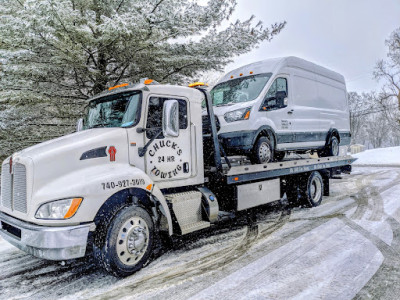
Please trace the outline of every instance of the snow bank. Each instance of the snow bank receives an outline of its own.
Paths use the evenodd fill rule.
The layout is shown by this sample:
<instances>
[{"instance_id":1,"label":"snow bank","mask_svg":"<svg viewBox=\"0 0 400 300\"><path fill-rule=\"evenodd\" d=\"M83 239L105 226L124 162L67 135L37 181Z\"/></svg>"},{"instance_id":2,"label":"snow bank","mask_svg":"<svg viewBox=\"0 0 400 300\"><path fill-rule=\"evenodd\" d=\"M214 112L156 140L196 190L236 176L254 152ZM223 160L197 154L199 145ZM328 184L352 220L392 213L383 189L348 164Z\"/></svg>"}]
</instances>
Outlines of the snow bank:
<instances>
[{"instance_id":1,"label":"snow bank","mask_svg":"<svg viewBox=\"0 0 400 300\"><path fill-rule=\"evenodd\" d=\"M368 150L360 153L354 154L353 157L358 158L353 165L381 165L400 166L400 147L389 147L387 148L380 148Z\"/></svg>"}]
</instances>

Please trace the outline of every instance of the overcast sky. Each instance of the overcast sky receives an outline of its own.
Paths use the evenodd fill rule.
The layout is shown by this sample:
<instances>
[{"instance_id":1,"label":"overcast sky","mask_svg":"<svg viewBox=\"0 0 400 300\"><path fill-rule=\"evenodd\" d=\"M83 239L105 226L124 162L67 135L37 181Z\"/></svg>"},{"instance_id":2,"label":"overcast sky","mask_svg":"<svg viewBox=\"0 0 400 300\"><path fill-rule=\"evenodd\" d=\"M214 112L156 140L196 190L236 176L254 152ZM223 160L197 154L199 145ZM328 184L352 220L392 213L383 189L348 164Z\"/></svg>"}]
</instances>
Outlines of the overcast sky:
<instances>
[{"instance_id":1,"label":"overcast sky","mask_svg":"<svg viewBox=\"0 0 400 300\"><path fill-rule=\"evenodd\" d=\"M227 66L225 71L231 70L242 65L272 57L291 56L298 56L339 72L345 76L348 91L366 92L379 88L379 84L374 80L372 74L376 61L386 58L387 49L385 45L385 41L394 29L400 27L400 0L238 0L238 5L231 20L239 19L243 20L254 14L257 20L261 20L265 25L280 21L286 20L287 24L283 31L270 42L265 42L251 52L236 58L234 63Z\"/></svg>"}]
</instances>

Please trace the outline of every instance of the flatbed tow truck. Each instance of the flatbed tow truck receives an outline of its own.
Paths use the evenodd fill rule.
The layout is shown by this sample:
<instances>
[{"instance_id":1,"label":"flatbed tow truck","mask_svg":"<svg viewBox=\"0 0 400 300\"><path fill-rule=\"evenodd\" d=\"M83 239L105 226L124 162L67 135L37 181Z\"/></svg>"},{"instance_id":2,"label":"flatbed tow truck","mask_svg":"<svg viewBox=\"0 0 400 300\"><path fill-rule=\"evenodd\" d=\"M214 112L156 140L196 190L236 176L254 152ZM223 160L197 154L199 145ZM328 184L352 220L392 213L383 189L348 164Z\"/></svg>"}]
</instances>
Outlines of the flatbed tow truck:
<instances>
[{"instance_id":1,"label":"flatbed tow truck","mask_svg":"<svg viewBox=\"0 0 400 300\"><path fill-rule=\"evenodd\" d=\"M329 179L343 172L350 173L354 159L350 156L299 159L256 165L238 163L226 156L218 138L216 122L209 93L201 84L194 84L191 88L156 84L151 79L140 84L119 86L89 99L88 112L84 125L85 130L37 145L14 154L3 162L1 178L0 235L15 246L35 256L51 260L66 260L82 257L92 252L98 265L116 276L128 276L148 264L154 252L160 247L160 236L181 236L208 228L239 212L280 200L285 194L290 203L302 203L312 207L320 204L324 195L329 195ZM203 124L201 113L204 99L209 123ZM109 122L95 122L102 111L107 113ZM209 126L210 135L204 136L202 130L203 126ZM202 156L213 157L205 162ZM115 111L119 117L111 117Z\"/></svg>"}]
</instances>

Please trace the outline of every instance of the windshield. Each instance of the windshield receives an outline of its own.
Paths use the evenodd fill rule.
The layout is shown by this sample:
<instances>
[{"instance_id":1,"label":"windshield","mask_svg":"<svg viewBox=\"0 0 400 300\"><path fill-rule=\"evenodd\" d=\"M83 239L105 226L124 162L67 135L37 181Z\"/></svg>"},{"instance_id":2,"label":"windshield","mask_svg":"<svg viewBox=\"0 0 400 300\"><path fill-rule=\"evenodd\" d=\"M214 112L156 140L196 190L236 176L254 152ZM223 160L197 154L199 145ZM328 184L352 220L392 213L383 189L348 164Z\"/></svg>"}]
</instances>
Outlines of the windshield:
<instances>
[{"instance_id":1,"label":"windshield","mask_svg":"<svg viewBox=\"0 0 400 300\"><path fill-rule=\"evenodd\" d=\"M268 81L272 74L271 72L266 74L259 74L235 79L225 82L221 83L217 85L212 89L211 94L213 101L213 105L218 106L250 101L258 97L264 87Z\"/></svg>"},{"instance_id":2,"label":"windshield","mask_svg":"<svg viewBox=\"0 0 400 300\"><path fill-rule=\"evenodd\" d=\"M132 92L130 93L123 93L105 97L91 101L86 110L86 116L84 120L84 129L87 129L99 127L126 127L134 125L139 121L139 114L141 99L141 92Z\"/></svg>"}]
</instances>

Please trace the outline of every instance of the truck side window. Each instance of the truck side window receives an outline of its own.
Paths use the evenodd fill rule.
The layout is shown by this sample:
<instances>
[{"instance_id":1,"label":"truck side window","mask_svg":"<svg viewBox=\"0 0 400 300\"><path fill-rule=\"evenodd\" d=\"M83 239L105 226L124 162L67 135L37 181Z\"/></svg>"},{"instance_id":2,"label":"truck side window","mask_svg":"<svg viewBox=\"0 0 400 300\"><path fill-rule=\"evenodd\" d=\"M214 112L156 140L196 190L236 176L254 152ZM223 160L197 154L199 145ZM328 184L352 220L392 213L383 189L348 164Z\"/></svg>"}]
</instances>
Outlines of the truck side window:
<instances>
[{"instance_id":1,"label":"truck side window","mask_svg":"<svg viewBox=\"0 0 400 300\"><path fill-rule=\"evenodd\" d=\"M147 122L146 128L151 128L152 130L145 131L147 138L151 139L162 127L162 119L163 107L164 101L173 99L175 98L169 98L151 97L149 101L148 113ZM179 101L179 129L186 129L188 125L187 110L187 101L179 99L175 99ZM158 139L164 138L163 134L161 134Z\"/></svg>"}]
</instances>

